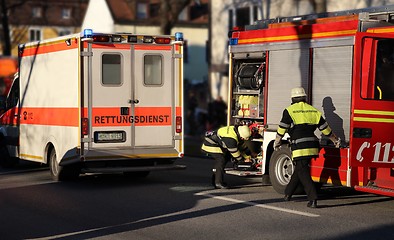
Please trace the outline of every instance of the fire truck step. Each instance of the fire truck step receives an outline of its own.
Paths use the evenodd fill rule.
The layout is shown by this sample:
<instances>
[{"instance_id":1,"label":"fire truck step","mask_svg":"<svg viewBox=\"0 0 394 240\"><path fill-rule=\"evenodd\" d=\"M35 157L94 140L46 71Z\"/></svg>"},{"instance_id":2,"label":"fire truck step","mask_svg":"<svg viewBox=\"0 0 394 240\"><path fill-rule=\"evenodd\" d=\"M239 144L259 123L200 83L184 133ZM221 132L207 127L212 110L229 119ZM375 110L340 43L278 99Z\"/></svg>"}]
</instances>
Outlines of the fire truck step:
<instances>
[{"instance_id":1,"label":"fire truck step","mask_svg":"<svg viewBox=\"0 0 394 240\"><path fill-rule=\"evenodd\" d=\"M363 192L371 193L381 195L392 197L394 197L394 190L390 189L373 186L354 186L355 190Z\"/></svg>"}]
</instances>

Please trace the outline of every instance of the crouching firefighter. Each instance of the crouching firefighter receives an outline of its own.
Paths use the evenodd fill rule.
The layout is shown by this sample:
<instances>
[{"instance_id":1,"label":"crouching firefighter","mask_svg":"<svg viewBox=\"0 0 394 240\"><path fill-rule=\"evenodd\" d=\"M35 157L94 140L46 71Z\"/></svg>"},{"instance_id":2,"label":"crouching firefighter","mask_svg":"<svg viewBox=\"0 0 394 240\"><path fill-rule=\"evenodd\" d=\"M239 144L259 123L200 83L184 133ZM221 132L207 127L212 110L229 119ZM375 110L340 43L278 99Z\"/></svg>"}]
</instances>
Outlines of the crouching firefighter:
<instances>
[{"instance_id":1,"label":"crouching firefighter","mask_svg":"<svg viewBox=\"0 0 394 240\"><path fill-rule=\"evenodd\" d=\"M251 135L251 131L249 127L245 125L239 126L227 126L219 128L217 131L210 131L206 133L202 148L203 151L214 158L215 162L213 170L212 183L216 189L227 189L228 187L224 180L224 169L228 161L230 161L233 157L237 162L250 157L246 154L247 148L245 142ZM241 151L243 154L242 156Z\"/></svg>"}]
</instances>

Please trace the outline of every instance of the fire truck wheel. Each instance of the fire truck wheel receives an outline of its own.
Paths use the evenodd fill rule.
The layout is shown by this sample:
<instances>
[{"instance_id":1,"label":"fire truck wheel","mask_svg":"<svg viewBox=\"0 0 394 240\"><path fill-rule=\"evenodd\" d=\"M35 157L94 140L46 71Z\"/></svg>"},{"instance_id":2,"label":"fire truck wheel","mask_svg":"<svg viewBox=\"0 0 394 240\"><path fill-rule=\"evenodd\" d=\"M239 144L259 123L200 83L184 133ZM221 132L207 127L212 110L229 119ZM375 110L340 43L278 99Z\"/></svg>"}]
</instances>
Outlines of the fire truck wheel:
<instances>
[{"instance_id":1,"label":"fire truck wheel","mask_svg":"<svg viewBox=\"0 0 394 240\"><path fill-rule=\"evenodd\" d=\"M79 176L80 170L77 166L73 165L64 166L60 166L57 161L56 153L55 149L52 148L51 152L50 153L50 157L49 162L51 175L54 180L57 181L63 181L76 179Z\"/></svg>"},{"instance_id":2,"label":"fire truck wheel","mask_svg":"<svg viewBox=\"0 0 394 240\"><path fill-rule=\"evenodd\" d=\"M292 175L294 171L294 166L291 160L291 151L289 147L282 145L278 151L274 151L271 157L269 165L269 174L272 185L275 191L281 194L285 194L285 189L290 180ZM301 185L295 192L295 194L299 194L303 192Z\"/></svg>"}]
</instances>

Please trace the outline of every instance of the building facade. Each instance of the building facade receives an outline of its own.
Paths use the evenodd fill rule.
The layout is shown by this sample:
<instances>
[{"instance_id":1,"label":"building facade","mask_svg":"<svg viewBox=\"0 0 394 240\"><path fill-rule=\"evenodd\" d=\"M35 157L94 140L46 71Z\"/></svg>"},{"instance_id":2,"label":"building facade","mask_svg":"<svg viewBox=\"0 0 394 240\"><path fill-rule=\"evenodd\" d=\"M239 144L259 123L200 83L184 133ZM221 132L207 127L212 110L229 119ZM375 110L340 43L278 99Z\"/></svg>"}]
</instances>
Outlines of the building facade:
<instances>
[{"instance_id":1,"label":"building facade","mask_svg":"<svg viewBox=\"0 0 394 240\"><path fill-rule=\"evenodd\" d=\"M251 24L256 20L269 19L280 17L304 15L314 13L315 10L310 0L224 0L220 1L216 0L210 0L210 16L211 20L210 29L210 42L209 46L210 50L209 83L212 97L219 96L227 100L228 90L228 33L233 27ZM394 4L394 0L315 0L316 3L322 3L326 12L331 12L348 10L388 5Z\"/></svg>"},{"instance_id":2,"label":"building facade","mask_svg":"<svg viewBox=\"0 0 394 240\"><path fill-rule=\"evenodd\" d=\"M6 3L8 15L7 16L10 33L12 54L13 56L17 56L18 45L22 43L41 40L73 33L80 31L81 25L89 0L21 0L19 1L7 0ZM5 39L3 35L1 39Z\"/></svg>"},{"instance_id":3,"label":"building facade","mask_svg":"<svg viewBox=\"0 0 394 240\"><path fill-rule=\"evenodd\" d=\"M88 28L92 29L97 32L122 32L151 35L156 35L160 33L160 18L159 13L160 5L160 1L156 0L147 1L141 0L91 0L88 7L82 26L83 29ZM208 66L206 50L206 46L208 39L208 0L192 1L179 15L177 24L171 29L171 35L181 31L184 35L185 44L184 53L184 78L188 81L194 84L200 82L207 81L208 77Z\"/></svg>"}]
</instances>

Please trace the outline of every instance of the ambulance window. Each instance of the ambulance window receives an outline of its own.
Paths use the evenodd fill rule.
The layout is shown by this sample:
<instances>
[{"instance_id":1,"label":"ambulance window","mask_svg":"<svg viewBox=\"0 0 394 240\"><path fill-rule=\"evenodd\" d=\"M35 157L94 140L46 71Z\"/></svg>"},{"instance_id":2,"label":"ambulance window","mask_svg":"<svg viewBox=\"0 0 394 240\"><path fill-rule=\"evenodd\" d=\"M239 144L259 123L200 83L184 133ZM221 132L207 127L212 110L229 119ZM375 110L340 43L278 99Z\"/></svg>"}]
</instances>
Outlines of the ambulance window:
<instances>
[{"instance_id":1,"label":"ambulance window","mask_svg":"<svg viewBox=\"0 0 394 240\"><path fill-rule=\"evenodd\" d=\"M155 85L155 86L164 84L163 83L162 78L162 57L159 55L145 55L144 58L144 84L147 85Z\"/></svg>"},{"instance_id":2,"label":"ambulance window","mask_svg":"<svg viewBox=\"0 0 394 240\"><path fill-rule=\"evenodd\" d=\"M120 85L121 83L121 55L117 54L106 54L102 55L102 84L107 85Z\"/></svg>"}]
</instances>

